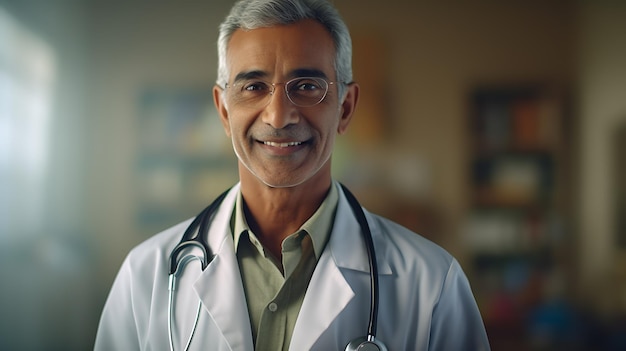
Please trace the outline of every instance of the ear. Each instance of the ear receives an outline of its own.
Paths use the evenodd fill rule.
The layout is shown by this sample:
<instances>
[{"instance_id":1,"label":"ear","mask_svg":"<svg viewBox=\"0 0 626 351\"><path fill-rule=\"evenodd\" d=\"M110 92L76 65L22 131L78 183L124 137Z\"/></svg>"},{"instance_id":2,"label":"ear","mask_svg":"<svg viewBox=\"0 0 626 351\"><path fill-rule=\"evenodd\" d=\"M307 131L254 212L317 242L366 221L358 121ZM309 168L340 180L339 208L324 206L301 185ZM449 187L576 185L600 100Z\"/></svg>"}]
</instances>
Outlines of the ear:
<instances>
[{"instance_id":1,"label":"ear","mask_svg":"<svg viewBox=\"0 0 626 351\"><path fill-rule=\"evenodd\" d=\"M218 113L225 132L228 137L231 137L230 124L229 115L227 107L225 103L223 93L224 95L224 89L217 85L213 86L213 95L214 103Z\"/></svg>"},{"instance_id":2,"label":"ear","mask_svg":"<svg viewBox=\"0 0 626 351\"><path fill-rule=\"evenodd\" d=\"M340 135L345 133L350 123L358 101L360 87L356 82L348 84L346 95L341 105L341 115L337 131Z\"/></svg>"}]
</instances>

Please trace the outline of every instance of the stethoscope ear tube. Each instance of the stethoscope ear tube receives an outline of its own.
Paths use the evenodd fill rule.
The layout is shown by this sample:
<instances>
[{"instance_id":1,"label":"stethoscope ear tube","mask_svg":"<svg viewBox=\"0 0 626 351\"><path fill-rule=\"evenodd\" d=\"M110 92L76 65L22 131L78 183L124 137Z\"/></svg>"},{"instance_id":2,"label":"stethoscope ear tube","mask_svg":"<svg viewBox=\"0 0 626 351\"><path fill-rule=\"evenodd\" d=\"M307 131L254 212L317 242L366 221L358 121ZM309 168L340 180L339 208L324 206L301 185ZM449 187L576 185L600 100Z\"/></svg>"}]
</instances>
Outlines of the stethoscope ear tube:
<instances>
[{"instance_id":1,"label":"stethoscope ear tube","mask_svg":"<svg viewBox=\"0 0 626 351\"><path fill-rule=\"evenodd\" d=\"M176 275L181 266L182 259L180 260L177 259L180 253L186 248L194 247L199 248L202 252L202 257L198 256L194 256L201 261L202 269L203 271L208 264L208 255L207 248L197 243L192 241L182 242L177 245L170 256L169 265L169 276Z\"/></svg>"},{"instance_id":2,"label":"stethoscope ear tube","mask_svg":"<svg viewBox=\"0 0 626 351\"><path fill-rule=\"evenodd\" d=\"M179 265L179 255L185 248L196 247L202 250L202 271L208 266L210 253L208 252L209 246L204 235L208 235L208 227L217 209L231 189L225 191L200 213L196 216L185 232L179 243L177 245L172 251L169 258L169 267L168 272L170 276L176 272Z\"/></svg>"}]
</instances>

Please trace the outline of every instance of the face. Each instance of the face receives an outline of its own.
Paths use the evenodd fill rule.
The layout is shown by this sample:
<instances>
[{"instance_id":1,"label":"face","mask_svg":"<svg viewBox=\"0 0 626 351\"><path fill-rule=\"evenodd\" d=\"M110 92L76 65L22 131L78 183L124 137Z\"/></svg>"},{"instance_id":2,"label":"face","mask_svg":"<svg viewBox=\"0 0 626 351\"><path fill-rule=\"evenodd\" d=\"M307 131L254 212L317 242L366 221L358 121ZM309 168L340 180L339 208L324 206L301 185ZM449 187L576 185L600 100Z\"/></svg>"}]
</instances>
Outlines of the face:
<instances>
[{"instance_id":1,"label":"face","mask_svg":"<svg viewBox=\"0 0 626 351\"><path fill-rule=\"evenodd\" d=\"M295 24L235 32L229 42L227 57L229 73L228 88L214 87L214 100L227 135L231 138L239 163L241 181L252 179L271 187L292 187L315 181L330 181L330 159L336 135L344 133L350 121L358 96L358 86L350 84L344 97L338 96L338 83L331 84L325 97L319 104L307 107L298 107L289 100L285 92L284 83L295 78L306 76L320 77L330 82L336 80L334 65L335 50L331 36L320 23L306 19ZM252 77L271 83L276 83L274 92L263 105L254 107L233 98L232 91L244 77Z\"/></svg>"}]
</instances>

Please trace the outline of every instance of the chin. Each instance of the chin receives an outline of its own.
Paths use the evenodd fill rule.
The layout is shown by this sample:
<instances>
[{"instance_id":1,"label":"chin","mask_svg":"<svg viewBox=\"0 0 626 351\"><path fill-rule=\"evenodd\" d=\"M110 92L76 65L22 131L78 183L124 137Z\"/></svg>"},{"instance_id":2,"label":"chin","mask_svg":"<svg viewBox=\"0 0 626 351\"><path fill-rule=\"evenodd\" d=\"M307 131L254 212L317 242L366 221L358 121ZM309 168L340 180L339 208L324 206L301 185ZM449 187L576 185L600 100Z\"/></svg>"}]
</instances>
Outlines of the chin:
<instances>
[{"instance_id":1,"label":"chin","mask_svg":"<svg viewBox=\"0 0 626 351\"><path fill-rule=\"evenodd\" d=\"M262 183L268 187L273 188L289 188L296 187L305 183L305 182L311 178L293 179L278 180L274 179L265 179L262 177L255 175L258 180Z\"/></svg>"}]
</instances>

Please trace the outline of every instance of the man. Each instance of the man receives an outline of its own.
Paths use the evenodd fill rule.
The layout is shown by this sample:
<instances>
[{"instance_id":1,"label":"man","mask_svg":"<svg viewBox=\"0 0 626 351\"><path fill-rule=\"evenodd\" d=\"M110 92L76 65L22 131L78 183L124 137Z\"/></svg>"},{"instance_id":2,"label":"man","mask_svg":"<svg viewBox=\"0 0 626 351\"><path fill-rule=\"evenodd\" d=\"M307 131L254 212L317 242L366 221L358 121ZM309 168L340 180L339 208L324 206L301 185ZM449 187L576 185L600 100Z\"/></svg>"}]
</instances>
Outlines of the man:
<instances>
[{"instance_id":1,"label":"man","mask_svg":"<svg viewBox=\"0 0 626 351\"><path fill-rule=\"evenodd\" d=\"M227 135L231 138L238 160L240 180L215 207L213 216L200 216L188 232L208 243L206 269L188 267L175 285L175 293L168 294L168 268L173 271L177 261L183 266L186 259L175 258L171 269L167 261L191 221L184 222L159 234L136 247L126 259L115 282L103 312L95 346L96 350L160 350L170 348L176 350L342 350L347 349L372 350L403 350L485 350L489 348L482 321L468 283L457 261L441 248L395 223L366 212L367 225L359 224L360 206L350 205L347 192L331 178L331 154L336 136L347 130L359 96L359 86L352 81L350 36L336 10L324 0L256 0L237 2L220 28L218 81L214 91L214 101ZM369 334L372 277L378 277L379 302L375 336ZM378 274L369 274L366 227L370 228L377 262ZM191 249L184 257L196 260L197 249ZM371 344L358 346L367 338Z\"/></svg>"}]
</instances>

